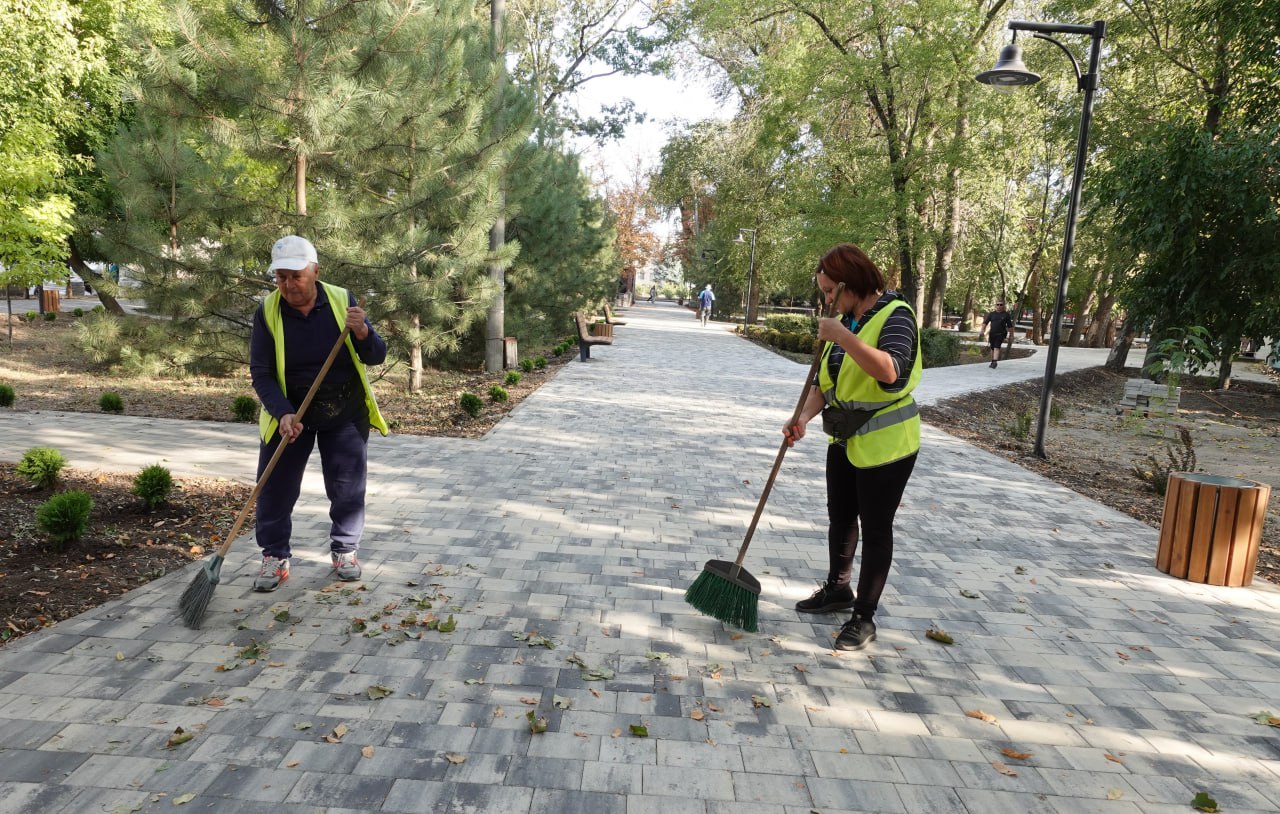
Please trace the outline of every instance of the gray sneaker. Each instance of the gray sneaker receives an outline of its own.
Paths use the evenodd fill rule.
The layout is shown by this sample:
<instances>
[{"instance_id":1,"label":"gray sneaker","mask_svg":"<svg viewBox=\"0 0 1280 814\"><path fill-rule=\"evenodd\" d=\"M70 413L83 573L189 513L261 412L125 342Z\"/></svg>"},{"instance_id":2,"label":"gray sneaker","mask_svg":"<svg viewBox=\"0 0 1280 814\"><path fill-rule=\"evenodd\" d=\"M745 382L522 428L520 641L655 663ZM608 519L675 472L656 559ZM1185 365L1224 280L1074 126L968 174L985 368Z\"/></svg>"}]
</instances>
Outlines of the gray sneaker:
<instances>
[{"instance_id":1,"label":"gray sneaker","mask_svg":"<svg viewBox=\"0 0 1280 814\"><path fill-rule=\"evenodd\" d=\"M254 582L253 587L255 591L264 592L270 592L274 591L289 578L289 560L276 558L264 554L259 573Z\"/></svg>"},{"instance_id":2,"label":"gray sneaker","mask_svg":"<svg viewBox=\"0 0 1280 814\"><path fill-rule=\"evenodd\" d=\"M339 580L344 581L355 581L361 578L362 570L355 551L346 552L331 552L332 566L336 573Z\"/></svg>"}]
</instances>

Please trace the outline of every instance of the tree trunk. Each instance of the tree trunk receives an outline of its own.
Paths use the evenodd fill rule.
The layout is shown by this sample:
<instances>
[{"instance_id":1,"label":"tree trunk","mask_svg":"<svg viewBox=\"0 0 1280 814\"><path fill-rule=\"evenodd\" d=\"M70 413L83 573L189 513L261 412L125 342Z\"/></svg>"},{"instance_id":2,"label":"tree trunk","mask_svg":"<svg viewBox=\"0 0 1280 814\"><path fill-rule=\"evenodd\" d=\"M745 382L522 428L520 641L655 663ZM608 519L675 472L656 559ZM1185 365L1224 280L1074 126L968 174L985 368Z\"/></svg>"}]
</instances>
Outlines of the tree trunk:
<instances>
[{"instance_id":1,"label":"tree trunk","mask_svg":"<svg viewBox=\"0 0 1280 814\"><path fill-rule=\"evenodd\" d=\"M1215 385L1216 390L1226 390L1230 388L1233 363L1236 350L1239 346L1238 336L1234 344L1223 341L1221 355L1219 359L1217 379Z\"/></svg>"},{"instance_id":2,"label":"tree trunk","mask_svg":"<svg viewBox=\"0 0 1280 814\"><path fill-rule=\"evenodd\" d=\"M961 316L961 321L958 327L958 331L967 331L972 330L975 323L974 302L975 284L971 281L966 289L963 310Z\"/></svg>"},{"instance_id":3,"label":"tree trunk","mask_svg":"<svg viewBox=\"0 0 1280 814\"><path fill-rule=\"evenodd\" d=\"M969 89L973 82L965 81L957 84L956 101L958 112L952 143L953 149L944 190L944 222L942 235L937 244L933 275L929 285L928 326L941 327L950 268L956 251L961 231L961 197L960 193L961 173L958 159L954 157L963 154L968 135L968 117L966 112Z\"/></svg>"},{"instance_id":4,"label":"tree trunk","mask_svg":"<svg viewBox=\"0 0 1280 814\"><path fill-rule=\"evenodd\" d=\"M1119 373L1123 371L1126 365L1127 357L1136 332L1129 319L1126 319L1122 328L1118 333L1116 340L1112 346L1106 362L1104 366L1107 370Z\"/></svg>"},{"instance_id":5,"label":"tree trunk","mask_svg":"<svg viewBox=\"0 0 1280 814\"><path fill-rule=\"evenodd\" d=\"M1076 317L1065 344L1069 346L1074 347L1081 345L1081 338L1085 330L1085 317L1092 309L1099 283L1099 279L1103 272L1100 267L1091 274L1086 288L1080 300L1080 306L1077 310Z\"/></svg>"},{"instance_id":6,"label":"tree trunk","mask_svg":"<svg viewBox=\"0 0 1280 814\"><path fill-rule=\"evenodd\" d=\"M124 316L125 312L123 308L115 298L105 292L102 283L105 278L87 265L78 249L76 242L73 238L68 241L69 251L68 266L73 270L83 279L94 279L94 292L106 310L117 316Z\"/></svg>"}]
</instances>

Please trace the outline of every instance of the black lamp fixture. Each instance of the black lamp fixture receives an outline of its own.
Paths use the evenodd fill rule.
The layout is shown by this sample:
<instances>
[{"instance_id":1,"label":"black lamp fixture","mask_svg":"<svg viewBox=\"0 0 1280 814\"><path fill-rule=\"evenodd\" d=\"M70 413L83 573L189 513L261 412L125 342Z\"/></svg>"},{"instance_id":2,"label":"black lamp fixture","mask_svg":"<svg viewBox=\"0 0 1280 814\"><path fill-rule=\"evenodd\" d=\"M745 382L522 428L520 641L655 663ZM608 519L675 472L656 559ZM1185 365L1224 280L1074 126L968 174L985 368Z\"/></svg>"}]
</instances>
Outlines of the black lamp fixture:
<instances>
[{"instance_id":1,"label":"black lamp fixture","mask_svg":"<svg viewBox=\"0 0 1280 814\"><path fill-rule=\"evenodd\" d=\"M739 228L734 242L740 244L746 243L745 234L750 233L750 250L748 274L748 282L746 292L746 302L744 307L743 326L743 335L746 336L748 332L748 316L750 311L752 294L754 286L754 261L756 237L757 230L753 228Z\"/></svg>"},{"instance_id":2,"label":"black lamp fixture","mask_svg":"<svg viewBox=\"0 0 1280 814\"><path fill-rule=\"evenodd\" d=\"M1009 21L1008 28L1013 31L1015 40L1018 31L1031 31L1034 37L1051 42L1067 55L1077 79L1077 89L1084 92L1082 113L1080 119L1063 246L1046 360L1046 366L1035 435L1034 454L1042 459L1046 458L1044 439L1051 403L1074 241L1095 91L1098 87L1101 45L1106 29L1106 21L1096 21L1091 25L1087 25ZM1021 48L1014 42L1002 48L996 67L975 76L976 81L998 88L1009 88L1037 83L1041 77L1027 69L1023 63ZM1090 35L1091 43L1088 72L1082 74L1078 63L1072 52L1050 34Z\"/></svg>"}]
</instances>

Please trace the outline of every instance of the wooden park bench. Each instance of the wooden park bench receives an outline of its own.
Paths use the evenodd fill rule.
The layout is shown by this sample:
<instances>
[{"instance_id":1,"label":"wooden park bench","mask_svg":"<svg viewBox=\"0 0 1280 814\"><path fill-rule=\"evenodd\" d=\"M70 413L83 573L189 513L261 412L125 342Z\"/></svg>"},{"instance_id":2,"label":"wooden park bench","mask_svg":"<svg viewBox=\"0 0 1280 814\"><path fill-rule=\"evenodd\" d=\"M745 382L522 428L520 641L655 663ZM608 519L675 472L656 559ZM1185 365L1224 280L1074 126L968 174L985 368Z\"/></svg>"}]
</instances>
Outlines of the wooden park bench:
<instances>
[{"instance_id":1,"label":"wooden park bench","mask_svg":"<svg viewBox=\"0 0 1280 814\"><path fill-rule=\"evenodd\" d=\"M609 303L606 299L603 304L603 308L606 324L611 325L625 325L626 321L615 319Z\"/></svg>"},{"instance_id":2,"label":"wooden park bench","mask_svg":"<svg viewBox=\"0 0 1280 814\"><path fill-rule=\"evenodd\" d=\"M605 345L612 344L613 339L611 325L597 325L598 328L607 329L599 334L593 333L581 311L575 311L574 315L578 336L577 340L580 353L580 361L586 362L590 356L590 346L595 345Z\"/></svg>"}]
</instances>

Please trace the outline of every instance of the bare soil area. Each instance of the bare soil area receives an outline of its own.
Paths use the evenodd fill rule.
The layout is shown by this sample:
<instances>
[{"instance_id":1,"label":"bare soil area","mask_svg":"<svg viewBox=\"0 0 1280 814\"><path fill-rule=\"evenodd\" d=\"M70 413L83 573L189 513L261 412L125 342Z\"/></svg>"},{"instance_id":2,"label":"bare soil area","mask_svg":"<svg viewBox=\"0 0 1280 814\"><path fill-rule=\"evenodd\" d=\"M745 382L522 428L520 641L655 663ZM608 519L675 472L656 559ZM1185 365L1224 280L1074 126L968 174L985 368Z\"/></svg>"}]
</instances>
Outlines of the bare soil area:
<instances>
[{"instance_id":1,"label":"bare soil area","mask_svg":"<svg viewBox=\"0 0 1280 814\"><path fill-rule=\"evenodd\" d=\"M1057 376L1055 383L1053 416L1045 432L1046 461L1032 455L1041 379L980 392L921 409L925 422L1041 474L1077 492L1159 528L1165 498L1134 472L1135 465L1149 473L1159 469L1179 471L1187 453L1179 428L1188 430L1196 471L1242 478L1271 485L1272 490L1257 569L1258 576L1280 583L1280 385L1238 380L1226 391L1212 390L1212 378L1182 377L1178 415L1170 418L1147 418L1117 413L1127 379L1141 376L1136 368L1120 374L1097 368Z\"/></svg>"},{"instance_id":2,"label":"bare soil area","mask_svg":"<svg viewBox=\"0 0 1280 814\"><path fill-rule=\"evenodd\" d=\"M79 470L70 459L57 487L40 491L15 473L15 464L0 464L0 644L78 614L205 555L223 539L248 498L251 488L226 481L176 477L172 499L150 513L131 492L134 473ZM12 348L0 313L0 382L15 390L14 411L99 412L98 400L105 391L120 394L127 415L210 421L236 421L231 405L237 396L254 396L247 372L226 378L162 379L120 376L84 363L72 342L74 318L63 312L55 322L13 322ZM474 371L428 371L421 392L406 393L404 368L392 369L376 384L380 408L396 433L429 436L480 437L573 357L577 348L557 358L546 349L546 368L521 373L520 383L507 385L503 375ZM87 492L94 502L87 533L78 541L61 547L51 544L36 525L36 511L54 492L73 489ZM481 397L484 407L476 418L461 411L460 396L467 391ZM510 395L506 402L491 401L489 389L500 384ZM31 439L27 447L41 446L40 439Z\"/></svg>"}]
</instances>

